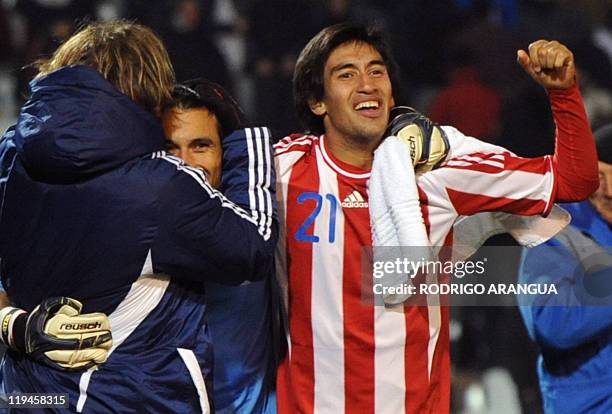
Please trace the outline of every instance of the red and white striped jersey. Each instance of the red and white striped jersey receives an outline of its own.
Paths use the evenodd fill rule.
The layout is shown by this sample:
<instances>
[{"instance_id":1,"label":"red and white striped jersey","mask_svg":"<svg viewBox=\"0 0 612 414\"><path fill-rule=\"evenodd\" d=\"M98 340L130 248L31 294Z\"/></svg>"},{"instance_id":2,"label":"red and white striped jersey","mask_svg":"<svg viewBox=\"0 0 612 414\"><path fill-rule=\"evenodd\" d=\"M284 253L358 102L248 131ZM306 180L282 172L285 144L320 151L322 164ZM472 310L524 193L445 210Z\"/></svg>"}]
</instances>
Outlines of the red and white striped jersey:
<instances>
[{"instance_id":1,"label":"red and white striped jersey","mask_svg":"<svg viewBox=\"0 0 612 414\"><path fill-rule=\"evenodd\" d=\"M448 308L435 306L386 309L362 302L362 255L364 246L371 246L371 237L367 185L371 173L339 161L326 149L325 136L288 136L275 145L278 193L282 227L277 257L280 277L288 289L289 335L289 351L278 372L278 408L280 413L446 413L450 406L450 367L448 325ZM449 160L444 167L417 177L421 208L432 245L452 244L452 225L459 216L494 210L526 215L545 214L552 205L554 177L551 157L524 159L507 152L474 153Z\"/></svg>"}]
</instances>

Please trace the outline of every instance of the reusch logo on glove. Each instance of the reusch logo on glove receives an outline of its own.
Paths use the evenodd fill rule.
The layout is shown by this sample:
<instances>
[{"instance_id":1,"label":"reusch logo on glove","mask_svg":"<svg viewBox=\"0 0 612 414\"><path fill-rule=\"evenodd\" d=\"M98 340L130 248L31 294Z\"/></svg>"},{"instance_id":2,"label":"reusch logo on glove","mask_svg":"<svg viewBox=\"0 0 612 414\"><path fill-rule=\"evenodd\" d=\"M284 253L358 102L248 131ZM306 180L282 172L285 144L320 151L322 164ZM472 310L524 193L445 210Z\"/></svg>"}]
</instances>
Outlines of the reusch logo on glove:
<instances>
[{"instance_id":1,"label":"reusch logo on glove","mask_svg":"<svg viewBox=\"0 0 612 414\"><path fill-rule=\"evenodd\" d=\"M410 156L412 160L417 160L417 142L416 144L417 137L414 135L409 135L411 136L407 137L407 141L409 145Z\"/></svg>"},{"instance_id":2,"label":"reusch logo on glove","mask_svg":"<svg viewBox=\"0 0 612 414\"><path fill-rule=\"evenodd\" d=\"M103 325L99 322L94 322L96 323L91 323L69 324L61 324L60 326L60 330L72 331L86 330L101 329Z\"/></svg>"}]
</instances>

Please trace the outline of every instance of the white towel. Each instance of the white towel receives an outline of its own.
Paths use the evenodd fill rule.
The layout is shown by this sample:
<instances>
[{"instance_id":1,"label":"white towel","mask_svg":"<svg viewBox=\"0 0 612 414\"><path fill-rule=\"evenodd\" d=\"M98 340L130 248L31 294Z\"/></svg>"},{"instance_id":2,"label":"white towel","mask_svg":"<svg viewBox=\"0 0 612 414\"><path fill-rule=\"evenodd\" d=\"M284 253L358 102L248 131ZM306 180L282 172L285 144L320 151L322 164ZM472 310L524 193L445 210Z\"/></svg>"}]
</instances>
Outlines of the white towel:
<instances>
[{"instance_id":1,"label":"white towel","mask_svg":"<svg viewBox=\"0 0 612 414\"><path fill-rule=\"evenodd\" d=\"M397 137L392 136L385 139L374 153L372 172L368 186L370 215L375 262L388 261L397 258L408 258L416 262L422 259L428 260L430 244L420 207L419 199L414 170L411 161L409 150L405 144ZM380 281L384 287L399 287L406 284L410 284L411 278L409 273L394 274L386 273L384 278ZM384 303L391 305L403 302L411 296L406 293L400 294L383 293Z\"/></svg>"},{"instance_id":2,"label":"white towel","mask_svg":"<svg viewBox=\"0 0 612 414\"><path fill-rule=\"evenodd\" d=\"M571 217L565 210L555 204L546 219L540 216L520 216L501 212L481 213L467 217L461 217L453 226L453 261L464 261L474 254L486 241L490 237L497 234L508 233L521 245L529 248L537 246L553 237L569 224Z\"/></svg>"}]
</instances>

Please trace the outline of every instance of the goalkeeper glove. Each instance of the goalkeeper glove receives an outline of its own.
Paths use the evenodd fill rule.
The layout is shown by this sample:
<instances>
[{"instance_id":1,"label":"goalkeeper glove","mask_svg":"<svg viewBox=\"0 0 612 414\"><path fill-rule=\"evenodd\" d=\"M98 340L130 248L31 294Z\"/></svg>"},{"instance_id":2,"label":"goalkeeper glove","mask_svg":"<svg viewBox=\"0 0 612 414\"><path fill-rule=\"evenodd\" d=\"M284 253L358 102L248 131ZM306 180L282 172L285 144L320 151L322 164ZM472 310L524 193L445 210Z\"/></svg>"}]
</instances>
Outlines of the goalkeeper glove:
<instances>
[{"instance_id":1,"label":"goalkeeper glove","mask_svg":"<svg viewBox=\"0 0 612 414\"><path fill-rule=\"evenodd\" d=\"M385 137L393 135L398 137L408 145L410 152L413 165L417 172L427 172L438 166L445 158L449 150L449 143L445 133L440 127L422 114L410 107L406 106L399 106L392 109L390 115L390 122L385 133Z\"/></svg>"},{"instance_id":2,"label":"goalkeeper glove","mask_svg":"<svg viewBox=\"0 0 612 414\"><path fill-rule=\"evenodd\" d=\"M84 370L105 362L112 344L112 337L110 329L110 323L106 315L101 313L80 314L83 305L76 300L65 297L56 297L45 300L29 314L20 308L6 307L0 310L0 339L10 348L26 354L35 360L55 368L66 370Z\"/></svg>"}]
</instances>

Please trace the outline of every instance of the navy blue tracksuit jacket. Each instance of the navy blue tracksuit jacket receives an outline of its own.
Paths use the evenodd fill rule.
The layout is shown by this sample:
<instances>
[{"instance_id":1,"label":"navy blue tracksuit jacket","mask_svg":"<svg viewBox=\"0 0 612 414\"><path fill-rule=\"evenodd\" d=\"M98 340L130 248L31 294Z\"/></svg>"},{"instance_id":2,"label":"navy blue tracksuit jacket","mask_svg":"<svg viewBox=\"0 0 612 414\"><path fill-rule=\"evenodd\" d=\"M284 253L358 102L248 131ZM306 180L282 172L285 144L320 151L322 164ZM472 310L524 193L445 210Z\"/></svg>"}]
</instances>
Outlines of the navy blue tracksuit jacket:
<instances>
[{"instance_id":1,"label":"navy blue tracksuit jacket","mask_svg":"<svg viewBox=\"0 0 612 414\"><path fill-rule=\"evenodd\" d=\"M256 128L237 131L224 139L223 195L210 187L202 171L189 167L163 151L163 132L158 120L117 90L90 67L76 66L62 68L31 83L32 96L21 110L17 124L0 140L0 271L3 285L16 306L29 310L49 296L71 296L85 303L84 312L104 311L111 320L114 343L108 362L98 369L82 373L62 372L9 352L1 368L4 392L68 392L71 409L81 412L182 412L204 412L208 409L210 388L206 386L212 362L202 281L236 285L248 280L259 280L272 273L272 257L278 231L274 211L274 181L268 129Z\"/></svg>"}]
</instances>

